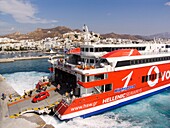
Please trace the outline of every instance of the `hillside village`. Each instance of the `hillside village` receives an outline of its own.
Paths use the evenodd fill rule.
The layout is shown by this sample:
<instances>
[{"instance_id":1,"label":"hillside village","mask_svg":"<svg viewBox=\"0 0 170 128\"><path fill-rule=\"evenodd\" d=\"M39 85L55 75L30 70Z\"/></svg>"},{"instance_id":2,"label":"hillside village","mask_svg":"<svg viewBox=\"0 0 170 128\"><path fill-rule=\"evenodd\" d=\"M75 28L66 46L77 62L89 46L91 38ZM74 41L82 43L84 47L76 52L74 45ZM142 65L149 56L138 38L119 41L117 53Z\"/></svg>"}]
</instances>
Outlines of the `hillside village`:
<instances>
[{"instance_id":1,"label":"hillside village","mask_svg":"<svg viewBox=\"0 0 170 128\"><path fill-rule=\"evenodd\" d=\"M79 30L72 30L65 27L58 27L55 29L38 29L34 32L29 33L25 35L24 34L16 33L2 37L0 37L0 52L9 51L24 51L33 50L49 52L52 49L58 50L61 49L65 49L63 48L69 49L73 48L78 47L83 44L84 44L84 32L83 32ZM132 43L144 43L155 42L152 40L147 41L145 40L139 39L135 37L124 35L126 36L121 35L121 36L116 35L116 38L111 38L107 35L102 35L101 37L99 33L89 32L90 37L90 41L91 43L98 42L96 43L113 44ZM158 39L155 41L162 43L170 43L170 39ZM59 33L58 31L59 29Z\"/></svg>"}]
</instances>

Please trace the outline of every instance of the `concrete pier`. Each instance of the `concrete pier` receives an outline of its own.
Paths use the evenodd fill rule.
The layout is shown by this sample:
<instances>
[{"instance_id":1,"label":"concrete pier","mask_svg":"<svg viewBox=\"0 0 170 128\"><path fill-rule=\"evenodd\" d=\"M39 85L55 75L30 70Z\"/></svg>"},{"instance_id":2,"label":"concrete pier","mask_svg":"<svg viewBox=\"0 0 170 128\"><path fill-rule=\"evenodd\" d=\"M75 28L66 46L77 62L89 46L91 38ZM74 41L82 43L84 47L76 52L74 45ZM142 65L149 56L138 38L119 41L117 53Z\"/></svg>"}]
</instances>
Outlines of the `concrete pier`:
<instances>
[{"instance_id":1,"label":"concrete pier","mask_svg":"<svg viewBox=\"0 0 170 128\"><path fill-rule=\"evenodd\" d=\"M19 96L11 86L6 82L5 78L3 78L0 74L0 128L19 128L23 127L34 128L40 128L44 125L46 126L43 128L55 128L51 125L46 125L45 124L45 123L40 116L33 113L25 114L16 118L10 118L9 111L10 107L9 106L9 97L8 97L11 93L14 97L18 97ZM1 94L4 93L6 94L6 98L4 99L2 99Z\"/></svg>"}]
</instances>

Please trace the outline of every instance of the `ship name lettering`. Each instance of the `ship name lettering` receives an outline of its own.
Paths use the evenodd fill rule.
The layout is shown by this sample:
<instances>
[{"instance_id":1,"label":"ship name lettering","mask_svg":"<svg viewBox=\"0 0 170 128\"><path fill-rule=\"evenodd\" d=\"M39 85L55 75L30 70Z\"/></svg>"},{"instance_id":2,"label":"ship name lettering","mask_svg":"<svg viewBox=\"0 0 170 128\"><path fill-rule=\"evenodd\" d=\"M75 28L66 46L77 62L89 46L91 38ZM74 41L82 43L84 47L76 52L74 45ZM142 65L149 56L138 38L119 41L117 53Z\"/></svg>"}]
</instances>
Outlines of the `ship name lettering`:
<instances>
[{"instance_id":1,"label":"ship name lettering","mask_svg":"<svg viewBox=\"0 0 170 128\"><path fill-rule=\"evenodd\" d=\"M105 99L104 98L102 103L104 103L102 104L110 102L121 99L126 97L126 93L125 93L111 97L109 97Z\"/></svg>"},{"instance_id":2,"label":"ship name lettering","mask_svg":"<svg viewBox=\"0 0 170 128\"><path fill-rule=\"evenodd\" d=\"M162 81L164 81L165 78L168 79L170 78L170 71L168 70L169 71L165 71L161 73L162 77Z\"/></svg>"},{"instance_id":3,"label":"ship name lettering","mask_svg":"<svg viewBox=\"0 0 170 128\"><path fill-rule=\"evenodd\" d=\"M92 107L95 107L97 104L96 100L95 102L91 103L83 104L83 105L71 108L71 112L72 111L80 110Z\"/></svg>"}]
</instances>

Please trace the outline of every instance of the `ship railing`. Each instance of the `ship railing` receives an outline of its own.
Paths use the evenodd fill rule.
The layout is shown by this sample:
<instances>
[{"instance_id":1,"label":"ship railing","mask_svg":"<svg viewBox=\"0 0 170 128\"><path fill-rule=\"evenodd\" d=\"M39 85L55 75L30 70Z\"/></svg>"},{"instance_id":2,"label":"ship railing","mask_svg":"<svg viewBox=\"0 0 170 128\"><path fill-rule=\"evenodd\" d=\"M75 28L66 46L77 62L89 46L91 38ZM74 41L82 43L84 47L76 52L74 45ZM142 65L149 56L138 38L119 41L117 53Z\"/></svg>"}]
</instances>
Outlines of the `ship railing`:
<instances>
[{"instance_id":1,"label":"ship railing","mask_svg":"<svg viewBox=\"0 0 170 128\"><path fill-rule=\"evenodd\" d=\"M95 69L95 66L89 65L83 65L85 66L81 65L76 65L75 67L79 69L85 70L94 69Z\"/></svg>"},{"instance_id":2,"label":"ship railing","mask_svg":"<svg viewBox=\"0 0 170 128\"><path fill-rule=\"evenodd\" d=\"M71 71L72 70L74 69L75 65L72 65L68 63L63 59L59 59L55 61L54 66L57 67L66 69Z\"/></svg>"}]
</instances>

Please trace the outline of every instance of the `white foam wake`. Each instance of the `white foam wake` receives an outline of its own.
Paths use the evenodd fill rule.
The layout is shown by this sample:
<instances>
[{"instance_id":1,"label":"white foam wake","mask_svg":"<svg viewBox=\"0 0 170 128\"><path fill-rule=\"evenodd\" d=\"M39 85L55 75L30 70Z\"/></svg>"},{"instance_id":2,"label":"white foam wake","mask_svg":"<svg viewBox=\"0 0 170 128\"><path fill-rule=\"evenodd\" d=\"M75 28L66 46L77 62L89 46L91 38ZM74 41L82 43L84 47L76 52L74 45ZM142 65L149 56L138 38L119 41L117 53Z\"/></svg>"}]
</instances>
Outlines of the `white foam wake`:
<instances>
[{"instance_id":1,"label":"white foam wake","mask_svg":"<svg viewBox=\"0 0 170 128\"><path fill-rule=\"evenodd\" d=\"M22 95L24 94L24 90L30 90L34 88L35 88L35 84L40 80L42 76L47 76L48 74L49 73L38 72L32 71L34 72L19 72L11 74L6 74L2 75L7 79L7 81L14 89L18 94Z\"/></svg>"}]
</instances>

